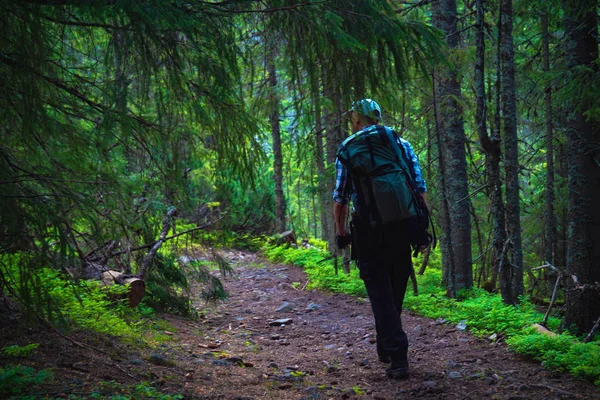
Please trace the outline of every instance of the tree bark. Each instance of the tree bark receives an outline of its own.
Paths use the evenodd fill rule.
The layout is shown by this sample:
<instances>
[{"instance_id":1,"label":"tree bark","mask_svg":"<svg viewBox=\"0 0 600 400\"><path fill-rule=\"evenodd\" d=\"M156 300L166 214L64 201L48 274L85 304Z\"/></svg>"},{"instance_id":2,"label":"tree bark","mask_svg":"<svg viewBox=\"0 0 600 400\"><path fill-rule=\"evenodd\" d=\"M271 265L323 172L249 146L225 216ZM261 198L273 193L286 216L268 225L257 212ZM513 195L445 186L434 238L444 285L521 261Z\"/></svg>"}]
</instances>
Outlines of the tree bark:
<instances>
[{"instance_id":1,"label":"tree bark","mask_svg":"<svg viewBox=\"0 0 600 400\"><path fill-rule=\"evenodd\" d=\"M570 84L575 86L583 94L577 98L577 103L570 104L569 115L567 124L568 160L568 222L567 271L577 276L581 287L600 281L600 207L596 204L600 194L600 169L598 165L599 153L600 131L597 125L587 119L585 113L593 107L591 95L585 93L585 85L589 84L597 73L598 46L597 37L597 0L582 0L580 1L563 1L565 34L567 38L565 52ZM581 333L588 333L600 315L600 304L598 293L593 290L573 290L572 283L566 295L566 311L564 323L568 327L574 327Z\"/></svg>"},{"instance_id":2,"label":"tree bark","mask_svg":"<svg viewBox=\"0 0 600 400\"><path fill-rule=\"evenodd\" d=\"M471 224L468 197L468 184L465 145L466 137L464 131L463 113L460 103L462 98L460 83L457 73L450 68L438 74L437 79L438 83L437 92L440 108L440 143L445 167L442 171L444 179L448 213L448 226L446 230L449 234L449 245L451 254L445 255L452 258L450 265L453 269L449 272L455 276L448 276L450 282L454 281L455 285L450 294L454 296L459 290L473 286L472 274L471 233ZM457 18L456 0L440 0L434 10L434 25L442 30L446 35L446 42L450 51L458 47Z\"/></svg>"},{"instance_id":3,"label":"tree bark","mask_svg":"<svg viewBox=\"0 0 600 400\"><path fill-rule=\"evenodd\" d=\"M506 260L502 264L505 272L500 275L502 279L510 279L500 284L510 286L510 295L503 296L503 301L508 304L516 304L519 300L519 296L523 294L523 258L520 221L519 158L517 123L515 77L513 37L513 19L512 0L501 0L500 9L501 36L499 40L501 65L502 111L504 134L506 202L506 223L512 256L510 263Z\"/></svg>"},{"instance_id":4,"label":"tree bark","mask_svg":"<svg viewBox=\"0 0 600 400\"><path fill-rule=\"evenodd\" d=\"M327 206L329 203L328 199L331 195L327 191L327 182L329 182L328 177L325 172L325 161L323 147L323 135L322 112L321 100L319 95L315 95L313 101L315 109L315 158L318 176L318 193L320 201L321 240L328 240L329 236L330 227L334 220L329 218L328 210Z\"/></svg>"},{"instance_id":5,"label":"tree bark","mask_svg":"<svg viewBox=\"0 0 600 400\"><path fill-rule=\"evenodd\" d=\"M335 163L337 150L343 139L341 128L340 97L339 86L334 78L334 74L330 74L330 80L324 79L324 96L329 102L331 106L327 108L325 117L326 143L326 158L327 164L325 173L327 177L326 204L325 204L329 229L328 234L328 240L329 248L332 253L337 253L337 249L335 245L335 230L333 214L333 202L332 195L335 183Z\"/></svg>"},{"instance_id":6,"label":"tree bark","mask_svg":"<svg viewBox=\"0 0 600 400\"><path fill-rule=\"evenodd\" d=\"M546 224L545 235L546 240L545 247L545 262L555 265L554 256L554 249L556 242L556 216L554 210L555 195L554 192L554 157L553 134L552 107L552 91L550 83L547 83L545 90L545 118L546 140L546 193L545 200L546 204L545 213L545 220ZM548 8L542 12L541 18L543 49L543 69L547 74L550 70L549 34L548 29Z\"/></svg>"},{"instance_id":7,"label":"tree bark","mask_svg":"<svg viewBox=\"0 0 600 400\"><path fill-rule=\"evenodd\" d=\"M276 204L275 217L276 231L280 233L286 231L286 207L283 186L283 161L281 141L280 116L279 109L279 99L277 93L277 78L275 64L272 57L267 63L268 75L270 90L270 109L269 120L271 127L273 153L274 161L273 160L274 170L275 196Z\"/></svg>"},{"instance_id":8,"label":"tree bark","mask_svg":"<svg viewBox=\"0 0 600 400\"><path fill-rule=\"evenodd\" d=\"M545 88L545 94L544 99L545 105L546 171L545 200L545 243L544 256L546 262L555 266L555 258L557 239L557 221L554 206L555 201L554 184L555 180L554 157L553 132L552 107L552 92L551 85L548 81ZM547 76L550 71L550 61L548 7L541 14L542 42L543 64L543 70ZM547 278L548 286L548 295L551 295L551 289L555 284L558 275L553 270L545 270L544 273Z\"/></svg>"},{"instance_id":9,"label":"tree bark","mask_svg":"<svg viewBox=\"0 0 600 400\"><path fill-rule=\"evenodd\" d=\"M455 297L455 281L449 277L454 277L454 265L453 267L454 258L452 255L450 222L449 221L447 192L445 182L445 177L443 171L445 171L444 153L442 150L441 121L441 117L438 111L438 91L436 87L436 79L437 74L434 74L433 83L433 104L436 144L438 152L439 178L440 202L440 209L439 220L441 229L440 244L442 255L442 280L441 284L447 288L447 294L451 297Z\"/></svg>"},{"instance_id":10,"label":"tree bark","mask_svg":"<svg viewBox=\"0 0 600 400\"><path fill-rule=\"evenodd\" d=\"M477 0L476 5L477 24L475 78L477 108L476 117L477 130L480 143L485 155L485 163L488 176L489 190L491 201L491 213L493 224L493 237L492 241L494 250L492 262L493 269L497 271L502 253L503 246L506 240L505 215L500 174L500 162L501 154L499 126L495 126L492 136L488 135L487 122L487 108L485 82L485 39L484 32L485 0ZM491 286L495 286L495 280L492 278Z\"/></svg>"}]
</instances>

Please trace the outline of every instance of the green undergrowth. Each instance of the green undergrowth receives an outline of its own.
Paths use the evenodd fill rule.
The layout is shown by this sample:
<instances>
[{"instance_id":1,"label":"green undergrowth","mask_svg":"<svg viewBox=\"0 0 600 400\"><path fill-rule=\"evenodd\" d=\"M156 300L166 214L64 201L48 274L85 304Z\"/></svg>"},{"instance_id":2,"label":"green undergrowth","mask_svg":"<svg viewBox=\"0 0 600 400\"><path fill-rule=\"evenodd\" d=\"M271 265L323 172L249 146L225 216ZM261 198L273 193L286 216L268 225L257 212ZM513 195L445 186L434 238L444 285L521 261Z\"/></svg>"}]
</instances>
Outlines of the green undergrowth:
<instances>
[{"instance_id":1,"label":"green undergrowth","mask_svg":"<svg viewBox=\"0 0 600 400\"><path fill-rule=\"evenodd\" d=\"M55 399L53 392L57 391L52 388L54 383L54 374L48 370L37 370L28 366L10 364L0 367L0 397L4 399L15 400ZM179 394L166 394L161 392L146 381L133 385L123 385L113 381L100 382L89 385L74 384L67 386L62 386L60 391L61 397L71 400L97 399L118 400L136 400L140 399L175 400L184 398Z\"/></svg>"},{"instance_id":2,"label":"green undergrowth","mask_svg":"<svg viewBox=\"0 0 600 400\"><path fill-rule=\"evenodd\" d=\"M447 298L446 289L441 286L441 262L439 252L433 251L429 259L429 266L421 277L417 275L419 294L415 297L409 281L404 307L424 316L454 324L461 322L465 323L469 330L479 336L487 336L495 333L504 337L510 349L518 353L525 354L539 361L548 368L569 372L576 376L585 377L600 386L600 340L584 344L577 338L565 333L554 336L549 336L535 331L531 326L542 321L544 315L537 311L532 303L524 298L519 306L508 306L503 304L500 296L475 288L460 293L458 300ZM348 275L340 269L336 275L333 260L326 251L317 248L289 247L285 245L267 245L262 249L267 258L272 261L301 266L310 278L309 288L315 288L358 296L366 297L366 291L356 268L352 268ZM550 330L557 331L561 322L558 318L550 317L547 325Z\"/></svg>"},{"instance_id":3,"label":"green undergrowth","mask_svg":"<svg viewBox=\"0 0 600 400\"><path fill-rule=\"evenodd\" d=\"M124 343L142 347L153 346L171 339L162 333L158 330L165 327L155 316L154 309L144 301L133 309L128 305L127 292L128 288L124 285L105 286L102 282L94 280L84 280L74 281L67 275L57 270L49 268L39 268L28 271L26 276L15 264L10 265L8 257L3 257L4 282L8 289L7 291L15 300L19 300L22 306L22 321L35 324L40 318L51 323L55 327L67 333L74 331L85 331L103 336L118 338ZM153 293L150 293L146 300L150 300Z\"/></svg>"}]
</instances>

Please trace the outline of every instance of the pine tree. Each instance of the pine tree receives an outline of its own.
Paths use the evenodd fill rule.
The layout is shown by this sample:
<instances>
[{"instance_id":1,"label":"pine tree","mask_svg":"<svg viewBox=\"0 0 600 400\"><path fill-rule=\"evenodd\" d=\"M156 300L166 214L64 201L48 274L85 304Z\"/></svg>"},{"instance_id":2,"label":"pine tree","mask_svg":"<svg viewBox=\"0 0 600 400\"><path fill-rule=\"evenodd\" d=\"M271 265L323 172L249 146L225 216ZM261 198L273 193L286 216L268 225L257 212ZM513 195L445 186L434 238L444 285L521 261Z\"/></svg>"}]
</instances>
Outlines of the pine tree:
<instances>
[{"instance_id":1,"label":"pine tree","mask_svg":"<svg viewBox=\"0 0 600 400\"><path fill-rule=\"evenodd\" d=\"M439 113L440 141L438 145L444 165L441 172L443 176L443 188L445 201L444 208L447 217L442 219L446 227L445 244L442 248L446 266L450 269L446 275L449 294L454 297L459 290L471 287L473 283L472 272L471 237L471 224L468 197L468 184L465 145L466 139L464 129L463 115L460 103L461 95L460 82L456 72L451 68L439 72L436 78L438 90L436 94L439 100ZM441 0L434 11L434 25L440 28L446 35L446 42L450 50L455 49L458 45L456 1L452 0Z\"/></svg>"},{"instance_id":2,"label":"pine tree","mask_svg":"<svg viewBox=\"0 0 600 400\"><path fill-rule=\"evenodd\" d=\"M583 0L581 1L564 1L564 25L567 38L565 54L571 85L571 100L569 111L567 132L568 146L568 161L569 215L567 271L577 277L578 283L570 281L566 299L566 312L564 324L568 327L574 326L578 332L588 332L600 315L599 289L600 273L600 209L596 203L600 195L598 183L600 179L600 171L597 164L598 146L600 139L600 129L586 114L591 111L597 98L596 93L589 93L588 88L597 73L598 48L597 5L596 0Z\"/></svg>"}]
</instances>

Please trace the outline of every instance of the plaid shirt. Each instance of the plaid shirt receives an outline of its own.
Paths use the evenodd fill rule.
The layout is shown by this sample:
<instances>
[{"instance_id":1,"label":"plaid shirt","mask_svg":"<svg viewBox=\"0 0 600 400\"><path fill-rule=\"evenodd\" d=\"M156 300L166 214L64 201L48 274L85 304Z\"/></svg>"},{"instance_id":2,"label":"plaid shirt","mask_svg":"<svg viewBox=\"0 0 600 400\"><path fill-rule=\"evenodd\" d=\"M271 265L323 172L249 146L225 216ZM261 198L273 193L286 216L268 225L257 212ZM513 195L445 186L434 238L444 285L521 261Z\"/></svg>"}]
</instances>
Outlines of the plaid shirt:
<instances>
[{"instance_id":1,"label":"plaid shirt","mask_svg":"<svg viewBox=\"0 0 600 400\"><path fill-rule=\"evenodd\" d=\"M333 201L340 204L348 204L351 198L356 194L351 175L345 166L336 157L336 182L335 189L333 192ZM417 157L410 143L403 138L397 137L398 143L404 151L405 155L407 155L411 165L409 165L411 175L416 185L416 189L421 193L427 192L426 182L424 181Z\"/></svg>"}]
</instances>

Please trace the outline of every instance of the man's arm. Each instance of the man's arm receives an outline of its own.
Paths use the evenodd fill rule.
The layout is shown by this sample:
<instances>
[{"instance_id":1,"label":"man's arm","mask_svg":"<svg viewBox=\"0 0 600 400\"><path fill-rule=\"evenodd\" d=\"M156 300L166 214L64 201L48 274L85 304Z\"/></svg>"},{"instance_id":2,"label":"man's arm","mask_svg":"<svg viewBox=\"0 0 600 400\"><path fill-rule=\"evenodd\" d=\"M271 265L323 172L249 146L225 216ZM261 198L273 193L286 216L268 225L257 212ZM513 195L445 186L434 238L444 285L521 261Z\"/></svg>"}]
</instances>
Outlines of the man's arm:
<instances>
[{"instance_id":1,"label":"man's arm","mask_svg":"<svg viewBox=\"0 0 600 400\"><path fill-rule=\"evenodd\" d=\"M409 142L402 138L398 138L399 143L402 147L409 162L409 166L411 175L416 185L416 188L419 193L423 194L427 191L427 187L424 179L422 173L419 163L418 158L415 153L412 146ZM426 196L422 198L426 201Z\"/></svg>"},{"instance_id":2,"label":"man's arm","mask_svg":"<svg viewBox=\"0 0 600 400\"><path fill-rule=\"evenodd\" d=\"M346 223L348 212L348 204L341 204L334 201L334 207L333 209L335 224L337 235L343 236L346 235Z\"/></svg>"},{"instance_id":3,"label":"man's arm","mask_svg":"<svg viewBox=\"0 0 600 400\"><path fill-rule=\"evenodd\" d=\"M336 159L336 182L335 189L333 193L333 198L334 208L333 208L335 228L337 235L343 236L346 235L346 223L348 211L348 205L350 194L351 185L347 168L341 163L339 159Z\"/></svg>"}]
</instances>

